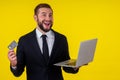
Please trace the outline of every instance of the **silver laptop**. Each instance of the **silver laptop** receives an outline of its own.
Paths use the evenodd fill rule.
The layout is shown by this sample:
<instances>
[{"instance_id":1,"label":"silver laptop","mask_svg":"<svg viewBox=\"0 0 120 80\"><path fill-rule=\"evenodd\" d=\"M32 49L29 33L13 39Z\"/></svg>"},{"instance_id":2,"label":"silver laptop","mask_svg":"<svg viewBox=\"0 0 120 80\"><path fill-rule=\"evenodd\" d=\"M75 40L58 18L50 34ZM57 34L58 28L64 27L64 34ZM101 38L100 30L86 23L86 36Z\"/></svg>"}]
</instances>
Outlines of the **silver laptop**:
<instances>
[{"instance_id":1,"label":"silver laptop","mask_svg":"<svg viewBox=\"0 0 120 80\"><path fill-rule=\"evenodd\" d=\"M95 51L97 42L97 39L90 39L92 40L87 40L80 43L80 48L79 49L78 56L77 60L73 59L68 60L64 61L54 64L55 66L59 66L70 67L74 67L72 68L77 67L90 63L89 62L93 61Z\"/></svg>"}]
</instances>

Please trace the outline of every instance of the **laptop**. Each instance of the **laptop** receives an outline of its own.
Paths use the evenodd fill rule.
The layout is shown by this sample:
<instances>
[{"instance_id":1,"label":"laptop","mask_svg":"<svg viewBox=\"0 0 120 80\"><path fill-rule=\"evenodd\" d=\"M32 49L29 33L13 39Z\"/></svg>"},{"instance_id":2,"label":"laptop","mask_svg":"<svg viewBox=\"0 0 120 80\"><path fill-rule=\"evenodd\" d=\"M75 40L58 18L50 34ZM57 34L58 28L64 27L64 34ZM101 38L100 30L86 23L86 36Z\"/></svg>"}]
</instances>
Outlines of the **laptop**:
<instances>
[{"instance_id":1,"label":"laptop","mask_svg":"<svg viewBox=\"0 0 120 80\"><path fill-rule=\"evenodd\" d=\"M72 59L60 62L59 62L53 65L58 66L69 67L73 67L73 68L82 66L89 63L90 62L92 62L94 57L96 47L97 41L97 39L90 39L92 40L87 40L80 43L80 48L79 49L77 61L76 59Z\"/></svg>"}]
</instances>

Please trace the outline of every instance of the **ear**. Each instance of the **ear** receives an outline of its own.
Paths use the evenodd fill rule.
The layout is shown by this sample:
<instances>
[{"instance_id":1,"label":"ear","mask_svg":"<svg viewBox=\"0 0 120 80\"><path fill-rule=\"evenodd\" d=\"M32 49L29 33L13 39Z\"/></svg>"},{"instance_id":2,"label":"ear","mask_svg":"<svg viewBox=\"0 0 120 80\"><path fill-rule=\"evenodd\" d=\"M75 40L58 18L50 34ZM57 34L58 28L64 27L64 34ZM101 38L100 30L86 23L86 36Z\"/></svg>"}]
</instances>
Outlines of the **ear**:
<instances>
[{"instance_id":1,"label":"ear","mask_svg":"<svg viewBox=\"0 0 120 80\"><path fill-rule=\"evenodd\" d=\"M38 16L34 15L34 20L37 21L37 17Z\"/></svg>"}]
</instances>

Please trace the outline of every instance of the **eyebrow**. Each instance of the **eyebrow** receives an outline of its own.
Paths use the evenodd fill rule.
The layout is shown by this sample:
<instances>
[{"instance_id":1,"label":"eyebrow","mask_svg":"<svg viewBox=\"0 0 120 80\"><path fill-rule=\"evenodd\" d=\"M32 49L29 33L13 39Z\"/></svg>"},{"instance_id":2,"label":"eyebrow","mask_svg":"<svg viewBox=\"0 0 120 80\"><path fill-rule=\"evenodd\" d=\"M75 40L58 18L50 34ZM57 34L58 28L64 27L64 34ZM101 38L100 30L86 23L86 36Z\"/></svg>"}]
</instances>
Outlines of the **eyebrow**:
<instances>
[{"instance_id":1,"label":"eyebrow","mask_svg":"<svg viewBox=\"0 0 120 80\"><path fill-rule=\"evenodd\" d=\"M41 12L42 14L46 14L46 12ZM51 11L49 14L53 15L53 13Z\"/></svg>"}]
</instances>

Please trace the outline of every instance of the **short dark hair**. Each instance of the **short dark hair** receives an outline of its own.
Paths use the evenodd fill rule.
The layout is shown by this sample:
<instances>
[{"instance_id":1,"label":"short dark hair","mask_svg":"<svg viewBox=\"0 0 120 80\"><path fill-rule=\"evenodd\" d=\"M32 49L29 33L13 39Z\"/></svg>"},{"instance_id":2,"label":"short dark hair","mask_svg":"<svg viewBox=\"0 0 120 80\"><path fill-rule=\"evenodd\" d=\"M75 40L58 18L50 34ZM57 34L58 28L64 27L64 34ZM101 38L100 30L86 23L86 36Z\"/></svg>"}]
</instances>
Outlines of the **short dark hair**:
<instances>
[{"instance_id":1,"label":"short dark hair","mask_svg":"<svg viewBox=\"0 0 120 80\"><path fill-rule=\"evenodd\" d=\"M37 5L34 10L34 15L37 15L38 14L38 10L41 8L49 8L53 11L50 5L46 3L41 3Z\"/></svg>"}]
</instances>

